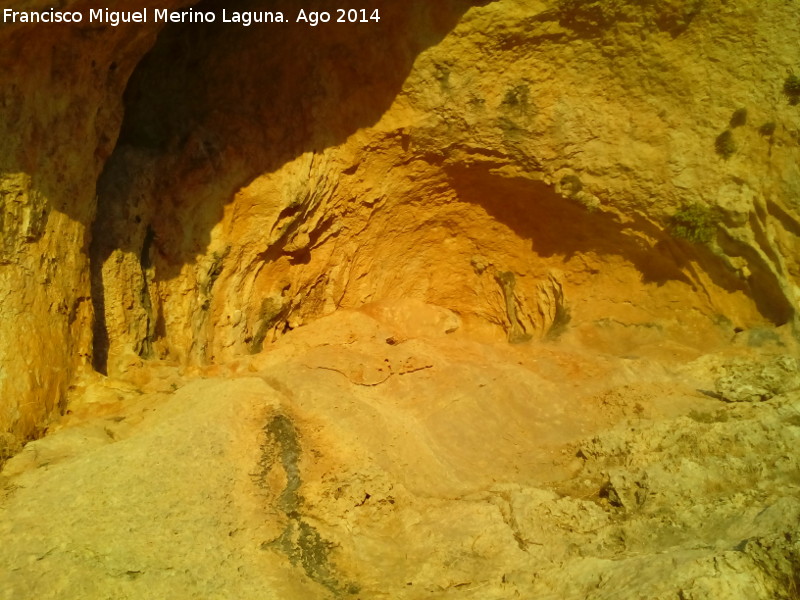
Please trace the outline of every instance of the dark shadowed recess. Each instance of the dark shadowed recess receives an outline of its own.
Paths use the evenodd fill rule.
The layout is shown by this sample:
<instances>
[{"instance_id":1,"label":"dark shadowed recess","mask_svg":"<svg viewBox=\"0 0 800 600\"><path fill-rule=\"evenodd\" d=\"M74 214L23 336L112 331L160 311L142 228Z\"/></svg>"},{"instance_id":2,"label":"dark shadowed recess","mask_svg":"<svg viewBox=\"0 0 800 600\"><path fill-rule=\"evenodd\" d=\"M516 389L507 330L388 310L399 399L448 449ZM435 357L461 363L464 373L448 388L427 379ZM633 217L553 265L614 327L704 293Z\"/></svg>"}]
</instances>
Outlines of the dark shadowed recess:
<instances>
[{"instance_id":1,"label":"dark shadowed recess","mask_svg":"<svg viewBox=\"0 0 800 600\"><path fill-rule=\"evenodd\" d=\"M472 6L487 4L487 0L372 0L367 13L379 8L381 21L364 24L331 24L314 27L295 22L299 9L336 13L336 9L363 9L365 4L351 1L313 0L301 4L290 0L205 0L193 6L196 11L214 11L218 16L216 24L170 24L163 29L151 51L143 58L130 79L124 97L125 116L118 143L98 182L98 208L91 235L92 293L96 319L94 331L94 367L106 373L109 340L105 319L104 285L100 267L117 248L149 262L148 253L158 251L168 272L155 273L156 279L170 278L208 246L210 230L221 219L223 208L238 190L261 174L272 172L304 153L340 144L359 129L375 124L395 99L419 52L439 42ZM290 23L255 24L247 27L219 22L223 11L282 11ZM177 239L158 235L167 223L179 223L191 211L193 227Z\"/></svg>"},{"instance_id":2,"label":"dark shadowed recess","mask_svg":"<svg viewBox=\"0 0 800 600\"><path fill-rule=\"evenodd\" d=\"M787 324L796 313L781 290L781 284L767 266L753 272L748 282L743 281L706 245L694 244L671 237L665 229L643 217L628 215L631 221L624 225L611 215L590 209L557 193L552 186L530 179L497 176L490 167L451 165L446 168L451 186L463 200L481 205L497 220L508 225L522 238L531 240L531 248L537 255L545 257L562 257L565 262L571 255L589 252L609 256L620 256L632 263L641 274L642 282L662 285L668 281L681 281L697 291L698 282L690 280L683 269L690 260L695 260L716 285L729 292L743 292L750 296L761 314L777 326ZM737 243L722 232L717 232L717 240L729 256L746 256L750 265L760 265L762 261L753 249L745 244ZM645 234L657 241L653 247L638 234Z\"/></svg>"}]
</instances>

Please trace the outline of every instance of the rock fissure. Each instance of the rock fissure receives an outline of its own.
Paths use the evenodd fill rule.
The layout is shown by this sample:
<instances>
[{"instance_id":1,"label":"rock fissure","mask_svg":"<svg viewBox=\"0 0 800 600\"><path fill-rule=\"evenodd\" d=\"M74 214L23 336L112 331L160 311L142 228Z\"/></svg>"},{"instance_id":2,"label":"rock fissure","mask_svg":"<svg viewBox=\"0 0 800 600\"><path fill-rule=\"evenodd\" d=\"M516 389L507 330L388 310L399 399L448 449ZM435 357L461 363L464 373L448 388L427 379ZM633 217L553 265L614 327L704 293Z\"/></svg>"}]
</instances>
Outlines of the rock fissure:
<instances>
[{"instance_id":1,"label":"rock fissure","mask_svg":"<svg viewBox=\"0 0 800 600\"><path fill-rule=\"evenodd\" d=\"M279 468L283 473L285 484L277 498L276 507L285 515L286 527L277 539L261 544L262 549L271 549L284 554L293 566L301 568L307 577L338 596L347 591L351 592L357 587L353 584L341 584L330 555L336 545L324 539L303 514L304 500L300 493L302 482L299 463L301 452L300 439L294 424L287 416L279 414L271 418L264 428L265 439L260 462L261 472L258 476L258 486L268 490L270 472Z\"/></svg>"}]
</instances>

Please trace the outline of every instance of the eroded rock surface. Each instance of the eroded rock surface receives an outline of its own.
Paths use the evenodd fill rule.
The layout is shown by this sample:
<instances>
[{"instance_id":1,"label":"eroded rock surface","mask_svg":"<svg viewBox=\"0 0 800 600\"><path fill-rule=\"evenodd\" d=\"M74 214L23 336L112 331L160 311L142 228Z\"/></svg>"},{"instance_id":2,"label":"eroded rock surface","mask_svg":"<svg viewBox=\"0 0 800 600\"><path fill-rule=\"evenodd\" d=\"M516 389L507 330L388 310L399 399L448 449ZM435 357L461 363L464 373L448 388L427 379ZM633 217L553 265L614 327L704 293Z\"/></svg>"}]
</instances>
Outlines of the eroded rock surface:
<instances>
[{"instance_id":1,"label":"eroded rock surface","mask_svg":"<svg viewBox=\"0 0 800 600\"><path fill-rule=\"evenodd\" d=\"M5 598L635 598L795 598L800 594L797 311L800 280L800 45L800 10L796 3L710 0L494 0L376 0L382 21L363 25L280 25L4 26L0 31L0 438L0 595ZM203 1L203 9L298 10L291 0ZM68 0L61 7L82 11L89 3Z\"/></svg>"},{"instance_id":2,"label":"eroded rock surface","mask_svg":"<svg viewBox=\"0 0 800 600\"><path fill-rule=\"evenodd\" d=\"M663 328L674 336L711 340L765 324L796 323L798 112L784 88L797 62L795 5L707 1L640 6L631 2L449 2L380 3L381 23L310 28L294 23L267 37L256 27L171 25L133 28L68 27L45 39L46 28L11 26L3 31L5 98L3 169L4 340L3 425L23 438L45 427L48 416L63 409L72 375L89 364L107 373L135 356L204 364L259 350L286 331L335 310L383 300L416 299L454 311L476 335L520 341L550 336L568 322ZM273 2L269 8L293 12L289 2Z\"/></svg>"},{"instance_id":3,"label":"eroded rock surface","mask_svg":"<svg viewBox=\"0 0 800 600\"><path fill-rule=\"evenodd\" d=\"M455 340L435 334L398 342L402 329L361 313L341 312L283 337L269 352L194 374L166 366L133 368L128 375L140 383L90 381L59 430L29 445L5 466L0 517L1 598L99 598L180 597L301 598L691 598L793 598L800 559L800 455L800 395L787 393L758 404L725 404L694 389L709 384L725 356L704 356L689 362L587 355L566 341L529 348Z\"/></svg>"},{"instance_id":4,"label":"eroded rock surface","mask_svg":"<svg viewBox=\"0 0 800 600\"><path fill-rule=\"evenodd\" d=\"M516 341L544 337L569 321L661 327L678 338L716 339L762 323L794 324L797 246L797 112L781 91L796 58L794 8L706 3L698 11L656 7L640 13L634 3L604 3L618 8L584 14L567 2L536 3L507 0L470 8L467 3L411 3L389 10L375 28L295 30L275 39L251 30L176 28L167 29L129 83L121 139L100 181L94 247L98 349L95 365L113 370L115 358L127 353L201 363L259 350L288 330L332 311L376 301L414 298L455 311L476 333ZM726 158L714 152L716 137L730 126L737 151ZM753 42L744 49L728 45L733 32ZM362 45L388 48L369 59L357 51ZM775 124L768 137L760 130L765 121ZM268 99L256 92L270 85Z\"/></svg>"},{"instance_id":5,"label":"eroded rock surface","mask_svg":"<svg viewBox=\"0 0 800 600\"><path fill-rule=\"evenodd\" d=\"M738 360L724 366L725 374L716 381L716 391L723 400L734 402L755 402L768 400L775 396L795 391L800 389L800 364L797 359L785 355L776 357L769 361L761 364Z\"/></svg>"}]
</instances>

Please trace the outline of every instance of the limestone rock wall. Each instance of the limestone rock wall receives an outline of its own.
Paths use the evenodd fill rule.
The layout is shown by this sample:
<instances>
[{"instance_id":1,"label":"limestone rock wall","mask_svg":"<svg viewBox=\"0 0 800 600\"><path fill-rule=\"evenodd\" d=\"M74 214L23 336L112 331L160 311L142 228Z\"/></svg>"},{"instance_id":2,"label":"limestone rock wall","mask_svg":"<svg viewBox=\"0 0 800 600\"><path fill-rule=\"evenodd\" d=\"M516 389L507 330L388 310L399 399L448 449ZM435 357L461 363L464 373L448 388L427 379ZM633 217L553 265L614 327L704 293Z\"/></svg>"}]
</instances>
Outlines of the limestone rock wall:
<instances>
[{"instance_id":1,"label":"limestone rock wall","mask_svg":"<svg viewBox=\"0 0 800 600\"><path fill-rule=\"evenodd\" d=\"M97 269L102 264L105 324L110 358L134 354L204 363L258 350L285 331L336 309L412 297L456 311L469 332L517 341L554 334L567 323L656 327L680 339L724 337L761 323L793 324L797 306L798 109L783 92L785 78L800 61L796 47L798 9L790 4L702 2L641 3L501 0L470 8L467 3L386 5L380 26L318 29L310 42L302 29L267 40L254 31L175 29L164 35L129 87L124 136L101 181ZM676 235L682 212L697 208L700 221ZM359 51L380 45L382 54ZM174 63L178 44L186 53Z\"/></svg>"},{"instance_id":2,"label":"limestone rock wall","mask_svg":"<svg viewBox=\"0 0 800 600\"><path fill-rule=\"evenodd\" d=\"M351 256L342 255L334 241L350 239L372 221L372 208L384 195L394 202L406 192L387 193L392 186L408 185L387 179L398 148L396 133L375 131L376 124L391 109L419 54L444 39L474 2L455 0L433 4L421 1L403 4L380 2L381 22L364 25L333 25L312 30L304 25L285 27L280 35L266 36L257 28L170 26L133 77L126 95L126 117L119 143L100 180L98 213L92 250L98 324L95 339L108 339L95 360L98 369L110 369L130 355L170 357L199 363L257 349L288 326L331 311L343 303L332 297L331 285L347 286L331 270L342 272ZM371 172L358 171L364 155L375 155L379 161ZM269 5L294 15L296 4L280 1ZM417 276L415 265L409 265L406 274L394 271L411 283ZM365 248L358 269L371 261ZM384 290L362 292L378 300ZM427 181L409 193L426 193ZM377 145L374 153L361 144Z\"/></svg>"},{"instance_id":3,"label":"limestone rock wall","mask_svg":"<svg viewBox=\"0 0 800 600\"><path fill-rule=\"evenodd\" d=\"M4 25L0 33L0 154L0 318L0 430L25 439L41 431L50 414L62 407L75 371L90 362L92 351L92 316L88 253L90 226L94 218L96 182L106 159L112 153L123 114L122 95L131 71L154 38L155 30L23 25ZM71 2L63 8L85 9L85 3ZM39 10L43 3L28 2L25 10Z\"/></svg>"},{"instance_id":4,"label":"limestone rock wall","mask_svg":"<svg viewBox=\"0 0 800 600\"><path fill-rule=\"evenodd\" d=\"M3 30L2 202L3 206L0 425L27 436L58 406L77 366L90 362L101 372L122 368L134 356L204 364L258 351L288 330L335 310L411 298L442 306L458 316L462 333L515 342L558 334L565 326L614 332L630 326L654 329L664 336L707 343L759 324L793 325L797 312L800 114L784 91L784 81L800 64L798 9L793 3L698 1L655 3L508 0L378 3L383 20L366 26L283 26L279 29L169 25L155 40L155 29L68 28ZM676 235L676 218L688 207L700 207L690 242ZM269 8L293 11L293 2L271 2Z\"/></svg>"}]
</instances>

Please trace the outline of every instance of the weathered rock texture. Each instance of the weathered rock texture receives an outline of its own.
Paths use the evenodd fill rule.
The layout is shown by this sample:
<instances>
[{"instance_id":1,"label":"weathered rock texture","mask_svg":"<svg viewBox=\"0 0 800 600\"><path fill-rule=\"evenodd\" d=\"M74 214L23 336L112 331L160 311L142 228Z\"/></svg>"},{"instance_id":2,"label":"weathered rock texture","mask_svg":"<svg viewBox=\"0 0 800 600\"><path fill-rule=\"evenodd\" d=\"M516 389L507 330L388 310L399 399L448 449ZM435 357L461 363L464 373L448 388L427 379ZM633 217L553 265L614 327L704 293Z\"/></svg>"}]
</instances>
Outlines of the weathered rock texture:
<instances>
[{"instance_id":1,"label":"weathered rock texture","mask_svg":"<svg viewBox=\"0 0 800 600\"><path fill-rule=\"evenodd\" d=\"M4 200L4 340L4 427L28 435L61 403L75 368L90 359L103 372L131 355L204 363L258 350L288 329L341 307L412 296L459 313L467 329L516 341L541 337L566 323L657 327L671 335L704 338L763 323L795 323L797 274L798 113L783 91L784 80L797 63L795 6L721 3L503 2L453 2L384 4L381 23L310 28L294 24L265 35L263 27L169 25L154 42L156 28L62 27L54 39L46 28L11 26L5 32ZM702 242L692 244L672 236L673 215L688 205L705 209ZM259 7L295 12L288 2ZM721 157L718 137L731 130Z\"/></svg>"},{"instance_id":2,"label":"weathered rock texture","mask_svg":"<svg viewBox=\"0 0 800 600\"><path fill-rule=\"evenodd\" d=\"M131 597L185 590L189 597L291 597L637 598L794 598L798 590L797 491L797 314L800 279L800 93L800 8L795 2L579 0L375 0L382 21L365 24L58 26L5 25L0 31L0 462L49 428L60 432L31 444L8 464L2 512L0 592L8 597ZM299 10L293 0L204 1L203 10ZM87 9L89 2L67 1L62 8ZM348 7L321 0L309 9Z\"/></svg>"},{"instance_id":3,"label":"weathered rock texture","mask_svg":"<svg viewBox=\"0 0 800 600\"><path fill-rule=\"evenodd\" d=\"M95 216L96 183L105 163L114 148L123 113L122 97L130 74L155 37L155 29L4 25L0 31L0 108L0 191L2 218L0 250L0 429L25 438L43 429L50 414L63 408L68 387L77 369L91 362L93 318L88 251L91 225ZM71 2L69 8L86 9L87 3ZM31 1L23 8L33 10L44 4ZM119 2L119 9L131 9L132 2Z\"/></svg>"},{"instance_id":4,"label":"weathered rock texture","mask_svg":"<svg viewBox=\"0 0 800 600\"><path fill-rule=\"evenodd\" d=\"M341 311L282 337L269 352L194 374L155 364L128 373L128 382L98 379L79 392L59 430L29 445L6 465L0 507L0 598L75 598L475 598L632 599L655 598L795 599L800 565L800 455L800 397L795 391L761 403L725 403L694 390L709 386L728 358L708 354L692 361L586 355L568 341L525 347L454 340L431 318L426 335L402 342L403 322Z\"/></svg>"},{"instance_id":5,"label":"weathered rock texture","mask_svg":"<svg viewBox=\"0 0 800 600\"><path fill-rule=\"evenodd\" d=\"M709 3L678 18L667 5L646 10L614 8L602 20L587 7L570 13L568 3L495 2L460 15L453 5L409 4L386 13L379 27L337 27L266 37L256 30L168 28L136 72L128 88L122 136L100 182L93 254L99 347L97 367L127 353L201 363L259 350L286 330L338 308L411 296L453 310L468 324L494 326L512 341L544 336L571 318L576 323L656 324L674 336L696 336L716 322L722 335L763 322L794 323L796 265L797 110L781 92L788 70L796 63L794 6L769 9ZM671 236L671 215L693 205L707 208L707 236L694 246ZM715 141L740 107L747 111L731 134L737 150L727 160L714 152ZM362 47L381 47L383 52L364 55ZM775 123L768 136L759 125Z\"/></svg>"}]
</instances>

